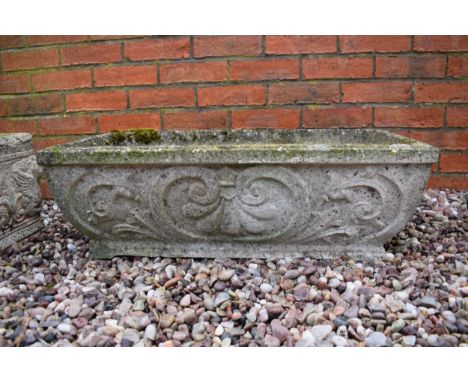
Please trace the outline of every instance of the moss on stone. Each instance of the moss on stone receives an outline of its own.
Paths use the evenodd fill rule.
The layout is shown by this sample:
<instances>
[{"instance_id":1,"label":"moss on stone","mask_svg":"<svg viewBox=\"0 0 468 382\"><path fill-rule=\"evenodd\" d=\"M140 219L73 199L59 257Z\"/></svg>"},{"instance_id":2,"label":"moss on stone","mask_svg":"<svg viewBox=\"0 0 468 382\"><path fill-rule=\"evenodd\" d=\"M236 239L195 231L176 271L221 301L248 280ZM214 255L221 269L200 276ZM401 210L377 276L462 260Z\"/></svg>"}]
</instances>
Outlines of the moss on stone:
<instances>
[{"instance_id":1,"label":"moss on stone","mask_svg":"<svg viewBox=\"0 0 468 382\"><path fill-rule=\"evenodd\" d=\"M161 135L158 130L150 129L137 129L139 130L119 131L111 131L109 142L109 144L115 146L119 146L125 143L148 144L161 141Z\"/></svg>"}]
</instances>

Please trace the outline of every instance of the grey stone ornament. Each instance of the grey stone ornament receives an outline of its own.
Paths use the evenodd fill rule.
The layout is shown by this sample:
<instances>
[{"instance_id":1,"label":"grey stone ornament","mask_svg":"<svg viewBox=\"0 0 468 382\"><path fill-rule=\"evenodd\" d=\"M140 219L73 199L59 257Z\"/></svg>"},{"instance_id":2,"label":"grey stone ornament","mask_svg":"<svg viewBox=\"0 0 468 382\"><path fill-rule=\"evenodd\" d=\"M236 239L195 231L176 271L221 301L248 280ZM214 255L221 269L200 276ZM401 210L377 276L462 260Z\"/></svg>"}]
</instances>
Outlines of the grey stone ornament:
<instances>
[{"instance_id":1,"label":"grey stone ornament","mask_svg":"<svg viewBox=\"0 0 468 382\"><path fill-rule=\"evenodd\" d=\"M428 145L384 131L367 129L269 130L267 129L224 131L166 131L148 134L144 144L138 141L139 133L130 132L101 135L46 149L38 153L38 163L43 165L57 201L67 218L80 230L91 238L91 255L96 258L109 258L116 256L222 257L273 257L296 256L331 257L346 254L359 257L383 256L383 244L403 228L418 204L429 176L431 163L437 160L438 150Z\"/></svg>"},{"instance_id":2,"label":"grey stone ornament","mask_svg":"<svg viewBox=\"0 0 468 382\"><path fill-rule=\"evenodd\" d=\"M0 134L0 253L15 242L25 238L41 229L43 225L40 218L41 195L38 180L41 173L32 150L32 138L30 134L22 133L15 134Z\"/></svg>"}]
</instances>

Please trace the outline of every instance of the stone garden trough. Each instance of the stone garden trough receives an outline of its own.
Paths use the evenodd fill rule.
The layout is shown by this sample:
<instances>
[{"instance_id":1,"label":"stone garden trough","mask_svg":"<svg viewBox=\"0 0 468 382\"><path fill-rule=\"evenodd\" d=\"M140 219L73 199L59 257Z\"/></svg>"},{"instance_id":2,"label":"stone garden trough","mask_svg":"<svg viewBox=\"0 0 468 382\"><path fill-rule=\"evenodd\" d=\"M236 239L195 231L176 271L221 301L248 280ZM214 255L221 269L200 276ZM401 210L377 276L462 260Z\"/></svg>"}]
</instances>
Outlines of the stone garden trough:
<instances>
[{"instance_id":1,"label":"stone garden trough","mask_svg":"<svg viewBox=\"0 0 468 382\"><path fill-rule=\"evenodd\" d=\"M267 257L300 256L329 257L345 254L361 257L380 256L384 254L383 244L403 228L418 204L430 173L431 164L437 160L438 150L428 145L384 131L367 129L261 130L225 131L164 131L142 130L104 134L49 148L38 153L37 160L44 168L57 202L73 225L92 239L90 254L97 259L118 256L225 257Z\"/></svg>"}]
</instances>

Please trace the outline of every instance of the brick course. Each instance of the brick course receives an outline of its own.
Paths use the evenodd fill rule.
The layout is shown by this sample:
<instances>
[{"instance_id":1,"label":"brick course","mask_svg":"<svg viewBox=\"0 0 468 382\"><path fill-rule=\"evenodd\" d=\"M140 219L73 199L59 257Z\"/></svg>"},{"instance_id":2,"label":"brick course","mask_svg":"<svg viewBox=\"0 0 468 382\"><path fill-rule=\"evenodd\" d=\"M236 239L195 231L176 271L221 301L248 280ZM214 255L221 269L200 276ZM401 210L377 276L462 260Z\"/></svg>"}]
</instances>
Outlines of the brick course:
<instances>
[{"instance_id":1,"label":"brick course","mask_svg":"<svg viewBox=\"0 0 468 382\"><path fill-rule=\"evenodd\" d=\"M66 142L88 135L112 130L149 127L158 129L273 128L382 128L438 146L441 150L440 163L434 166L429 186L468 188L468 36L85 36L0 36L0 132L28 132L34 135L34 149L41 149L53 144Z\"/></svg>"}]
</instances>

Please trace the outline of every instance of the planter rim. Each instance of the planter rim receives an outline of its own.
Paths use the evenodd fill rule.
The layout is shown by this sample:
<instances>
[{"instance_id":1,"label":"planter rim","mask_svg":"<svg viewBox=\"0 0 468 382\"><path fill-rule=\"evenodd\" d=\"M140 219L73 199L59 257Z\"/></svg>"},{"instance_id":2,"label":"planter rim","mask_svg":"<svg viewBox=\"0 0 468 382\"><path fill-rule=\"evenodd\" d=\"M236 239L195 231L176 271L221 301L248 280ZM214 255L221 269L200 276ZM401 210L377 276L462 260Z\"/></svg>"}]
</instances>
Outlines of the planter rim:
<instances>
[{"instance_id":1,"label":"planter rim","mask_svg":"<svg viewBox=\"0 0 468 382\"><path fill-rule=\"evenodd\" d=\"M427 144L383 130L369 129L336 129L250 129L226 130L161 131L157 133L159 141L148 144L114 145L110 143L111 133L93 136L69 143L50 147L37 153L37 162L44 166L89 165L120 165L139 164L143 165L192 164L273 164L277 163L288 164L367 164L416 163L432 163L438 160L438 149Z\"/></svg>"}]
</instances>

